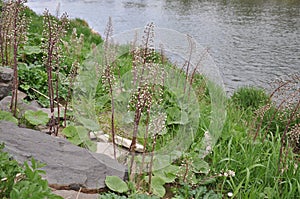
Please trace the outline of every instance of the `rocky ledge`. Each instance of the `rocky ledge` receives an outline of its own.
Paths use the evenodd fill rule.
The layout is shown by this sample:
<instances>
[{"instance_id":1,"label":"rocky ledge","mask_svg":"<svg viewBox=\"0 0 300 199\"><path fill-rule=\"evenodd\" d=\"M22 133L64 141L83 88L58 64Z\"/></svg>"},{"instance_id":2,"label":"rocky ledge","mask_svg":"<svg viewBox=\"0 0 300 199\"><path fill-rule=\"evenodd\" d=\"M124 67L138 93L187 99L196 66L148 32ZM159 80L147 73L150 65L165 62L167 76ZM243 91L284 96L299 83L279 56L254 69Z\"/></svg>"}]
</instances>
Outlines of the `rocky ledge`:
<instances>
[{"instance_id":1,"label":"rocky ledge","mask_svg":"<svg viewBox=\"0 0 300 199\"><path fill-rule=\"evenodd\" d=\"M62 138L50 136L35 130L20 128L12 123L0 121L0 143L5 142L5 150L11 154L18 162L30 161L32 157L36 160L46 164L47 165L43 168L46 172L45 179L48 180L50 186L56 189L82 191L80 192L95 193L105 188L105 177L113 175L125 179L126 177L126 167L120 164L113 159L103 154L99 154L91 152L83 148L74 145Z\"/></svg>"}]
</instances>

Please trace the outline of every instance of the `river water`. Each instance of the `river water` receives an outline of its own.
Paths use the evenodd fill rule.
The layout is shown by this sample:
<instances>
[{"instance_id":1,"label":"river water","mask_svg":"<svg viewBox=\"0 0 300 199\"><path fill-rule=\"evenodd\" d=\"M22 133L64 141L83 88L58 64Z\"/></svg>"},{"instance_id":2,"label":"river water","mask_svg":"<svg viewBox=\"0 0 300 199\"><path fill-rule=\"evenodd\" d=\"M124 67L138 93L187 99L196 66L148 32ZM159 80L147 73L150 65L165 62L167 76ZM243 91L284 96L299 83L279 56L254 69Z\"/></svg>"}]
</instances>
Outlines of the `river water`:
<instances>
[{"instance_id":1,"label":"river water","mask_svg":"<svg viewBox=\"0 0 300 199\"><path fill-rule=\"evenodd\" d=\"M144 27L147 23L152 22L158 27L172 29L190 35L197 40L197 42L209 50L210 54L219 68L226 86L226 90L230 92L241 86L252 85L267 88L268 82L280 76L300 72L300 0L234 0L230 1L224 0L115 0L28 0L27 5L35 11L40 14L47 8L54 13L59 4L60 12L67 12L71 18L79 17L86 20L94 30L103 35L108 18L112 16L114 33L118 33L135 28Z\"/></svg>"}]
</instances>

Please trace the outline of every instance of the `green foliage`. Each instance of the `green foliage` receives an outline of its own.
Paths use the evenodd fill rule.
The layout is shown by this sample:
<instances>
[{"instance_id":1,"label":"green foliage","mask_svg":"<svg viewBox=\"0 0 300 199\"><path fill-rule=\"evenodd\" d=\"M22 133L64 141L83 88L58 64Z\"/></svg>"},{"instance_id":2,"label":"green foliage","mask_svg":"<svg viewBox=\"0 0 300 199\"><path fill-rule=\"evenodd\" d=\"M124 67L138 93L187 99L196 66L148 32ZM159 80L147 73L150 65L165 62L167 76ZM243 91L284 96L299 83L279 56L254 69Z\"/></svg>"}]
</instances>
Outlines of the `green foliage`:
<instances>
[{"instance_id":1,"label":"green foliage","mask_svg":"<svg viewBox=\"0 0 300 199\"><path fill-rule=\"evenodd\" d=\"M19 164L8 155L10 154L3 152L4 144L0 144L0 181L1 179L0 188L0 198L21 199L19 198L34 199L46 198L51 199L63 199L56 195L52 194L51 190L48 186L48 182L45 180L43 180L40 174L44 174L44 171L40 169L46 165L36 162L32 157L30 165L26 162L24 163L24 167L19 166Z\"/></svg>"},{"instance_id":2,"label":"green foliage","mask_svg":"<svg viewBox=\"0 0 300 199\"><path fill-rule=\"evenodd\" d=\"M70 142L74 144L80 146L85 147L92 151L96 151L96 146L95 142L92 142L89 137L88 135L88 131L84 127L80 126L69 126L65 128L64 128L62 132L62 134L66 136Z\"/></svg>"},{"instance_id":3,"label":"green foliage","mask_svg":"<svg viewBox=\"0 0 300 199\"><path fill-rule=\"evenodd\" d=\"M48 122L49 121L48 114L40 110L38 111L27 110L27 112L26 110L24 116L27 122L34 126L40 125L44 125L45 126Z\"/></svg>"},{"instance_id":4,"label":"green foliage","mask_svg":"<svg viewBox=\"0 0 300 199\"><path fill-rule=\"evenodd\" d=\"M131 199L158 199L161 198L153 195L151 196L152 195L140 194L136 194L128 197Z\"/></svg>"},{"instance_id":5,"label":"green foliage","mask_svg":"<svg viewBox=\"0 0 300 199\"><path fill-rule=\"evenodd\" d=\"M0 120L2 120L12 122L16 124L18 124L18 120L12 115L12 113L4 111L1 111L0 109Z\"/></svg>"},{"instance_id":6,"label":"green foliage","mask_svg":"<svg viewBox=\"0 0 300 199\"><path fill-rule=\"evenodd\" d=\"M265 105L269 102L269 98L267 94L266 94L264 90L255 88L253 87L241 87L235 92L231 98L232 102L238 107L245 110L248 109L255 110L259 108L264 105Z\"/></svg>"},{"instance_id":7,"label":"green foliage","mask_svg":"<svg viewBox=\"0 0 300 199\"><path fill-rule=\"evenodd\" d=\"M19 64L18 68L20 83L20 89L26 93L31 100L36 99L41 104L47 108L49 105L49 100L37 92L39 92L44 95L48 95L47 78L47 74L46 69L43 63L43 58L45 54L43 53L42 46L46 38L43 37L43 16L38 15L27 7L24 11L26 16L30 21L27 34L28 38L25 44L20 47L19 54ZM86 22L80 19L71 19L66 34L58 45L64 50L61 54L62 60L59 76L61 82L59 85L59 94L60 99L67 99L69 83L69 75L73 67L74 62L82 63L91 51L91 46L100 44L102 40L99 34L93 32ZM73 37L74 35L73 29L76 29L76 35L78 38L82 38L82 47L77 45ZM56 74L53 74L53 80L57 79ZM70 48L76 48L72 51L69 51Z\"/></svg>"},{"instance_id":8,"label":"green foliage","mask_svg":"<svg viewBox=\"0 0 300 199\"><path fill-rule=\"evenodd\" d=\"M157 177L158 177L164 181L164 185L166 183L174 183L177 178L177 173L178 173L180 169L178 166L172 165L170 165L166 167L158 170L153 171L153 175Z\"/></svg>"},{"instance_id":9,"label":"green foliage","mask_svg":"<svg viewBox=\"0 0 300 199\"><path fill-rule=\"evenodd\" d=\"M47 84L47 73L44 67L40 64L28 63L30 64L24 63L20 63L18 67L19 67L19 73L20 89L23 91L28 95L29 99L37 99L42 105L47 106L48 106L49 102L49 100L43 96L33 90L34 89L46 95L48 91Z\"/></svg>"},{"instance_id":10,"label":"green foliage","mask_svg":"<svg viewBox=\"0 0 300 199\"><path fill-rule=\"evenodd\" d=\"M153 176L151 182L151 187L153 194L154 194L162 198L165 195L166 191L164 185L166 182L161 178L157 176Z\"/></svg>"},{"instance_id":11,"label":"green foliage","mask_svg":"<svg viewBox=\"0 0 300 199\"><path fill-rule=\"evenodd\" d=\"M159 197L155 196L148 195L144 194L134 194L127 197L122 195L123 196L118 195L114 193L104 193L106 194L101 194L99 197L99 199L127 199L125 198L134 199L159 199Z\"/></svg>"},{"instance_id":12,"label":"green foliage","mask_svg":"<svg viewBox=\"0 0 300 199\"><path fill-rule=\"evenodd\" d=\"M114 193L107 193L103 194L102 196L102 193L99 197L99 199L124 199L128 198L125 196L121 196Z\"/></svg>"},{"instance_id":13,"label":"green foliage","mask_svg":"<svg viewBox=\"0 0 300 199\"><path fill-rule=\"evenodd\" d=\"M271 198L296 198L300 192L299 182L300 176L297 160L297 155L288 150L287 155L288 153L285 169L278 171L279 154L281 145L281 138L279 132L270 133L266 135L266 139L264 139L264 133L258 135L256 141L253 141L253 136L249 134L250 130L249 123L251 123L253 118L252 114L248 111L237 108L235 104L228 104L228 114L221 138L213 150L213 153L206 158L211 162L211 172L224 177L217 177L216 180L212 185L220 192L226 194L231 192L235 198L259 198L273 195ZM231 170L236 172L235 176L224 175L225 171Z\"/></svg>"},{"instance_id":14,"label":"green foliage","mask_svg":"<svg viewBox=\"0 0 300 199\"><path fill-rule=\"evenodd\" d=\"M105 183L108 188L113 191L120 193L124 193L128 191L128 187L126 183L123 180L116 176L106 176Z\"/></svg>"},{"instance_id":15,"label":"green foliage","mask_svg":"<svg viewBox=\"0 0 300 199\"><path fill-rule=\"evenodd\" d=\"M174 189L175 195L173 198L174 199L190 198L199 199L221 199L223 195L215 193L213 190L206 190L208 189L204 186L193 187L188 184L184 184L178 189Z\"/></svg>"}]
</instances>

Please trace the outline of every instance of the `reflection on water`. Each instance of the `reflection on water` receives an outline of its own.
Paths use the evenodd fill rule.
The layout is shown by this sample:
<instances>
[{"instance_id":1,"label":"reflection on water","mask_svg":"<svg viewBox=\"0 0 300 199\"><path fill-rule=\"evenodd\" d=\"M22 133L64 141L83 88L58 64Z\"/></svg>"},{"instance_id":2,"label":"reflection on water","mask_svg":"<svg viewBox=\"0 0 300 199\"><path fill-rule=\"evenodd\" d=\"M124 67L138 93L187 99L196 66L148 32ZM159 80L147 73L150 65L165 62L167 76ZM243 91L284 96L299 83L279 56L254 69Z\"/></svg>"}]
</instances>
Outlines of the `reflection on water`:
<instances>
[{"instance_id":1,"label":"reflection on water","mask_svg":"<svg viewBox=\"0 0 300 199\"><path fill-rule=\"evenodd\" d=\"M45 1L35 0L29 0L28 5L38 13L42 13L45 7L54 12L59 2L61 6L60 11L66 11L72 17L84 18L96 30L102 34L109 15L113 20L115 33L119 33L126 30L138 27L142 27L151 21L161 28L168 28L176 30L183 33L187 33L192 36L202 45L208 47L211 54L221 71L228 91L243 85L256 85L265 87L268 80L279 76L285 74L300 72L300 1L296 0L234 0L230 1L222 0L115 0L49 0Z\"/></svg>"}]
</instances>

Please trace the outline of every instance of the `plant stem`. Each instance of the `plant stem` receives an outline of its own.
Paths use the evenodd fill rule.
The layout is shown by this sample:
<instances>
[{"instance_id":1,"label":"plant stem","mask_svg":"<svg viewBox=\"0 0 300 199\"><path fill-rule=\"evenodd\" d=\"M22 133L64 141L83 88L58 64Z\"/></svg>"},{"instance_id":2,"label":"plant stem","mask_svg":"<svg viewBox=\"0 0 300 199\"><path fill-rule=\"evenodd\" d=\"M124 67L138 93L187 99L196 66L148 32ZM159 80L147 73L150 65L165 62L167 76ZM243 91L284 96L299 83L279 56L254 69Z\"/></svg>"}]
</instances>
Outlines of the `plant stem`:
<instances>
[{"instance_id":1,"label":"plant stem","mask_svg":"<svg viewBox=\"0 0 300 199\"><path fill-rule=\"evenodd\" d=\"M18 29L17 25L19 17L19 7L21 3L21 0L18 0L14 5L14 12L13 29L14 33L13 40L13 66L14 74L13 87L11 103L11 111L12 111L14 116L16 116L17 104L18 78L18 63L17 59L18 49Z\"/></svg>"},{"instance_id":2,"label":"plant stem","mask_svg":"<svg viewBox=\"0 0 300 199\"><path fill-rule=\"evenodd\" d=\"M151 154L151 158L149 168L149 178L148 185L149 183L148 192L151 193L151 188L152 178L153 166L154 156L154 152L156 144L157 134L155 134L154 137L152 148Z\"/></svg>"},{"instance_id":3,"label":"plant stem","mask_svg":"<svg viewBox=\"0 0 300 199\"><path fill-rule=\"evenodd\" d=\"M300 100L299 100L293 111L290 116L287 124L285 127L284 133L283 134L281 138L281 144L279 157L278 168L278 172L280 172L280 164L282 159L283 149L284 147L283 146L285 138L289 128L290 124L294 118L294 117L296 114L297 110L299 110L300 106Z\"/></svg>"}]
</instances>

